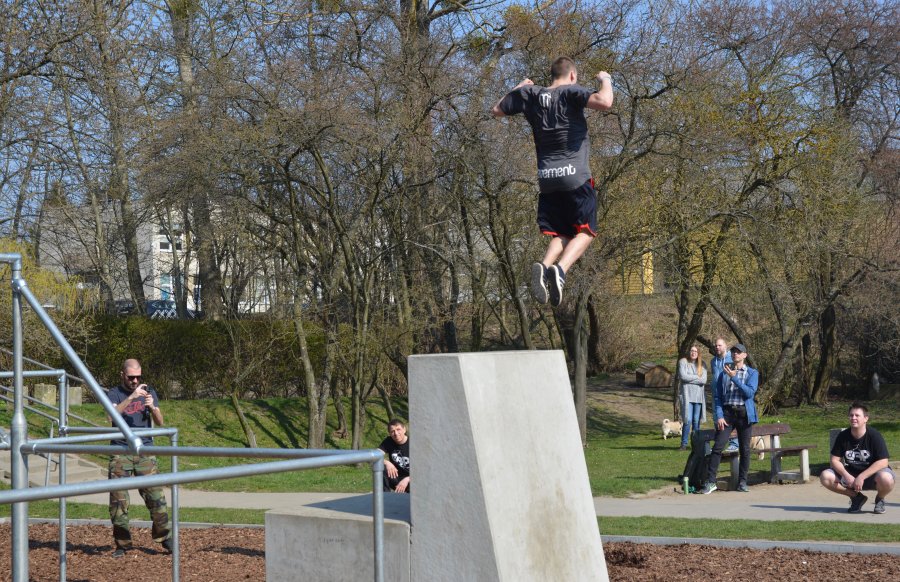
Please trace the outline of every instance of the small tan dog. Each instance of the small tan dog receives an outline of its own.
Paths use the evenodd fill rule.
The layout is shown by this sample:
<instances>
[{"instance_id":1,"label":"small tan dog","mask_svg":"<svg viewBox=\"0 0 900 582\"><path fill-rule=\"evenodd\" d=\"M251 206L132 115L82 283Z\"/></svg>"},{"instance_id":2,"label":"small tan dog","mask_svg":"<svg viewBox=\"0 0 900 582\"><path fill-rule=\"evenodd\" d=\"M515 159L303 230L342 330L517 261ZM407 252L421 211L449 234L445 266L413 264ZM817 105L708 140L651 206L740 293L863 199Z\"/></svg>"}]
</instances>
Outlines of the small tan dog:
<instances>
[{"instance_id":1,"label":"small tan dog","mask_svg":"<svg viewBox=\"0 0 900 582\"><path fill-rule=\"evenodd\" d=\"M682 435L682 422L673 421L665 418L662 422L662 434L665 441L670 435L677 436Z\"/></svg>"}]
</instances>

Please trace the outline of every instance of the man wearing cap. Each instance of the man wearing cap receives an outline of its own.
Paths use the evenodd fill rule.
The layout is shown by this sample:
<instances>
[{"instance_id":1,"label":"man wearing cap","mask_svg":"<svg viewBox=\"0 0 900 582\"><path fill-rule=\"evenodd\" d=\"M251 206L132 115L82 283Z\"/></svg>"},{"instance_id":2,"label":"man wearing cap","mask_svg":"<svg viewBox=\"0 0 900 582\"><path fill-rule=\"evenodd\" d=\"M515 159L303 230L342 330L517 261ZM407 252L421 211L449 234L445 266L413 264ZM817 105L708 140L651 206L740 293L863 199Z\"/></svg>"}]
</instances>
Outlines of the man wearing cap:
<instances>
[{"instance_id":1,"label":"man wearing cap","mask_svg":"<svg viewBox=\"0 0 900 582\"><path fill-rule=\"evenodd\" d=\"M728 443L732 429L737 432L739 444L739 481L737 492L750 492L747 484L750 462L752 425L758 422L754 401L754 397L758 387L759 372L746 364L747 350L743 344L737 343L730 350L733 363L725 365L722 373L713 387L714 414L716 430L715 442L711 452L706 485L702 490L702 494L709 494L717 489L716 478L723 451Z\"/></svg>"}]
</instances>

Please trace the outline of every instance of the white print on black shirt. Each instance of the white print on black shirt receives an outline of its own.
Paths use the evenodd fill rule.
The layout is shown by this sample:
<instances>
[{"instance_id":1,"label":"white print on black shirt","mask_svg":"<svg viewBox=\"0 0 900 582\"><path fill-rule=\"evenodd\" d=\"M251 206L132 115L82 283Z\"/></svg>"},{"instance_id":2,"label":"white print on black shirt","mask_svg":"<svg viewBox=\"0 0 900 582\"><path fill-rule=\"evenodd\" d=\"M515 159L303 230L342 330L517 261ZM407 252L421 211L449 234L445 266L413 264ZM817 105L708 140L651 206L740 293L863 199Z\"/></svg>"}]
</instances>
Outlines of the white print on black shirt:
<instances>
[{"instance_id":1,"label":"white print on black shirt","mask_svg":"<svg viewBox=\"0 0 900 582\"><path fill-rule=\"evenodd\" d=\"M871 454L868 450L864 450L855 449L853 450L849 450L845 452L845 456L846 464L851 465L861 464L864 465L868 465Z\"/></svg>"},{"instance_id":2,"label":"white print on black shirt","mask_svg":"<svg viewBox=\"0 0 900 582\"><path fill-rule=\"evenodd\" d=\"M551 104L551 94L548 92L543 92L539 94L539 98L541 106L545 108L549 108Z\"/></svg>"},{"instance_id":3,"label":"white print on black shirt","mask_svg":"<svg viewBox=\"0 0 900 582\"><path fill-rule=\"evenodd\" d=\"M566 164L568 165L554 168L550 168L538 169L538 177L541 179L557 178L569 176L576 174L576 168L571 164Z\"/></svg>"},{"instance_id":4,"label":"white print on black shirt","mask_svg":"<svg viewBox=\"0 0 900 582\"><path fill-rule=\"evenodd\" d=\"M390 457L393 464L399 468L404 469L409 469L409 457L403 456L399 454L400 453L396 451L391 453Z\"/></svg>"}]
</instances>

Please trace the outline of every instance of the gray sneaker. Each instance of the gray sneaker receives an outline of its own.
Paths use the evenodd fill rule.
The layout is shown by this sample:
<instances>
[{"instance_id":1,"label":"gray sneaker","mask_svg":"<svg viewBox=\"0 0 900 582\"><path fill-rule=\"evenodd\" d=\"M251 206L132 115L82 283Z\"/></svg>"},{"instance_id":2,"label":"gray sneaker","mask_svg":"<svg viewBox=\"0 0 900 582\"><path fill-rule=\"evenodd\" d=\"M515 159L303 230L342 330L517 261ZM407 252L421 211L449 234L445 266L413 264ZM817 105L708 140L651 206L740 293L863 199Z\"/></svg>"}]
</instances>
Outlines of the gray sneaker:
<instances>
[{"instance_id":1,"label":"gray sneaker","mask_svg":"<svg viewBox=\"0 0 900 582\"><path fill-rule=\"evenodd\" d=\"M700 492L701 493L705 495L709 494L717 490L717 485L713 482L707 482L704 486Z\"/></svg>"},{"instance_id":2,"label":"gray sneaker","mask_svg":"<svg viewBox=\"0 0 900 582\"><path fill-rule=\"evenodd\" d=\"M730 444L723 450L723 453L734 453L739 452L739 446L732 443L728 443Z\"/></svg>"},{"instance_id":3,"label":"gray sneaker","mask_svg":"<svg viewBox=\"0 0 900 582\"><path fill-rule=\"evenodd\" d=\"M869 498L861 493L857 493L855 497L851 498L850 506L847 513L857 513L861 512L861 508L867 501Z\"/></svg>"},{"instance_id":4,"label":"gray sneaker","mask_svg":"<svg viewBox=\"0 0 900 582\"><path fill-rule=\"evenodd\" d=\"M549 299L549 294L547 286L547 269L541 262L537 262L532 265L531 272L531 292L536 301L541 304L546 304Z\"/></svg>"},{"instance_id":5,"label":"gray sneaker","mask_svg":"<svg viewBox=\"0 0 900 582\"><path fill-rule=\"evenodd\" d=\"M873 511L876 514L881 514L885 513L885 506L884 499L876 497L875 503Z\"/></svg>"},{"instance_id":6,"label":"gray sneaker","mask_svg":"<svg viewBox=\"0 0 900 582\"><path fill-rule=\"evenodd\" d=\"M751 491L746 483L741 483L737 486L736 490L737 492L748 493Z\"/></svg>"}]
</instances>

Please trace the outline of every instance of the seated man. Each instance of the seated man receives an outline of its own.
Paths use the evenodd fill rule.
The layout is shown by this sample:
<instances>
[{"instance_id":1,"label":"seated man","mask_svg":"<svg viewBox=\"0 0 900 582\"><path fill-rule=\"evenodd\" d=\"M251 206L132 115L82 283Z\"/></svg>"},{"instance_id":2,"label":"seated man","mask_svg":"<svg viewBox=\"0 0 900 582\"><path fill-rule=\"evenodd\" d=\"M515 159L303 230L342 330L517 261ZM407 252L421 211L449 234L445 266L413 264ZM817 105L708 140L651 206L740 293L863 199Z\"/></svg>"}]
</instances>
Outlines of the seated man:
<instances>
[{"instance_id":1,"label":"seated man","mask_svg":"<svg viewBox=\"0 0 900 582\"><path fill-rule=\"evenodd\" d=\"M885 512L884 498L893 490L895 483L895 476L889 465L888 454L885 440L875 428L867 427L868 417L868 408L855 401L849 408L850 428L842 430L836 439L831 451L831 468L823 470L819 477L822 485L835 492L848 496L851 500L848 512L857 514L869 498L860 491L864 490L877 490L873 513L880 514Z\"/></svg>"},{"instance_id":2,"label":"seated man","mask_svg":"<svg viewBox=\"0 0 900 582\"><path fill-rule=\"evenodd\" d=\"M406 432L406 426L398 419L392 419L388 425L389 436L378 447L387 457L384 463L385 467L384 474L384 491L403 493L409 493L410 486L409 438Z\"/></svg>"}]
</instances>

